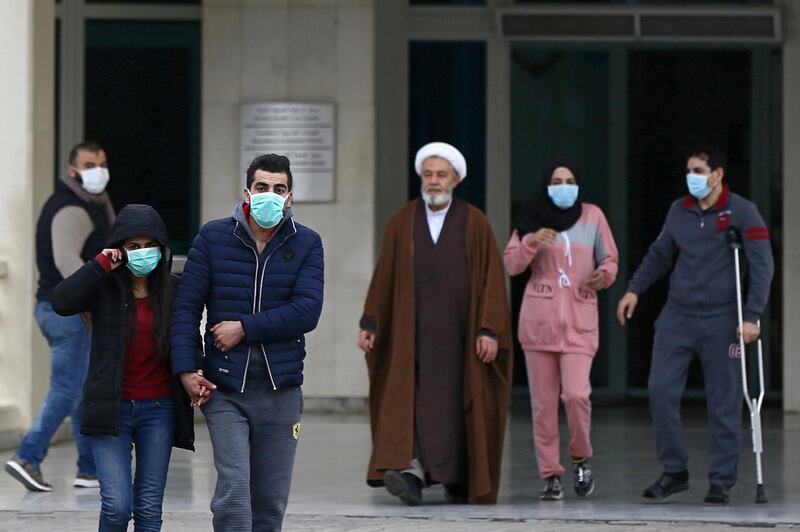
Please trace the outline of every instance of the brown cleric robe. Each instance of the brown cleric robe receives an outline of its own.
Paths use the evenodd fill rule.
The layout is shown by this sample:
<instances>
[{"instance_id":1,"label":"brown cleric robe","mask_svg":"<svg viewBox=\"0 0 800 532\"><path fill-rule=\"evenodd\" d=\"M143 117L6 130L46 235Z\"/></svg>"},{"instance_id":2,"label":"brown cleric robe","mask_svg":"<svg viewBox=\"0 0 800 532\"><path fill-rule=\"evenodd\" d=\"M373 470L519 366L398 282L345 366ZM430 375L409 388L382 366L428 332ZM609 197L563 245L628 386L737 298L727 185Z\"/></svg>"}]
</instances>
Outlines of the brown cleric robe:
<instances>
[{"instance_id":1,"label":"brown cleric robe","mask_svg":"<svg viewBox=\"0 0 800 532\"><path fill-rule=\"evenodd\" d=\"M426 209L422 203L417 204L414 217L414 261L416 329L415 448L414 457L420 460L431 482L466 485L466 443L463 406L464 347L470 300L466 249L464 241L467 207L461 201L453 201L446 215L438 241L434 245L426 217Z\"/></svg>"},{"instance_id":2,"label":"brown cleric robe","mask_svg":"<svg viewBox=\"0 0 800 532\"><path fill-rule=\"evenodd\" d=\"M417 451L433 480L450 484L454 463L465 460L470 503L495 503L498 493L504 435L509 403L512 367L510 322L503 267L497 245L486 217L476 208L454 200L436 247L430 240L422 200L414 200L399 210L388 222L380 254L367 297L360 327L376 332L376 345L366 357L370 380L369 402L373 449L366 482L373 486L382 486L385 469L406 469ZM435 467L426 453L441 453L443 446L426 446L425 436L415 444L415 422L423 433L428 423L435 421L433 417L415 416L415 399L421 390L419 405L425 409L434 398L425 396L425 389L437 383L437 374L430 374L417 378L417 368L437 363L435 323L428 333L420 321L424 318L438 320L434 315L445 309L455 312L448 320L465 318L462 342L450 340L441 343L449 351L457 345L461 352L461 363L449 361L448 371L460 365L463 379L460 392L462 435L450 433L447 438L464 438L466 455L453 454ZM445 302L436 297L435 305L421 310L417 298L430 299L417 288L419 256L436 262L439 244L457 250L461 239L468 291L455 297L461 301ZM479 331L489 331L498 338L499 347L497 360L486 365L476 356L476 341ZM438 419L457 433L459 416L449 415L449 419ZM420 226L427 232L428 243L415 233ZM450 222L463 215L462 229ZM446 263L458 259L452 255L440 258ZM453 278L444 282L458 285L464 281ZM437 271L436 280L443 280L444 271ZM433 283L430 279L421 279L420 283ZM440 385L445 377L438 374Z\"/></svg>"}]
</instances>

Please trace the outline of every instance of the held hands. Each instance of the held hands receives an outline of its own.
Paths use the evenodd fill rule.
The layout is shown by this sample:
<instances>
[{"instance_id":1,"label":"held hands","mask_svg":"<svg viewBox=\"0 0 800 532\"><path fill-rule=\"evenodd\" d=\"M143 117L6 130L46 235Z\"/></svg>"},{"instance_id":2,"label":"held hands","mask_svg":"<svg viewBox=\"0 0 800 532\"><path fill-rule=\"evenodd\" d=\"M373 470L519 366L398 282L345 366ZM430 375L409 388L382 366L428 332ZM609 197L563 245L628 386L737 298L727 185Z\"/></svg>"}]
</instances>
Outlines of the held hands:
<instances>
[{"instance_id":1,"label":"held hands","mask_svg":"<svg viewBox=\"0 0 800 532\"><path fill-rule=\"evenodd\" d=\"M480 335L476 341L476 353L479 359L486 364L493 362L496 358L498 353L498 341L494 338L484 335Z\"/></svg>"},{"instance_id":2,"label":"held hands","mask_svg":"<svg viewBox=\"0 0 800 532\"><path fill-rule=\"evenodd\" d=\"M214 336L214 347L219 351L224 353L229 351L243 340L245 336L243 327L240 321L221 321L209 330Z\"/></svg>"},{"instance_id":3,"label":"held hands","mask_svg":"<svg viewBox=\"0 0 800 532\"><path fill-rule=\"evenodd\" d=\"M744 343L747 344L752 342L758 339L760 335L760 328L757 324L750 322L745 321L743 324L744 336ZM737 326L737 338L742 334Z\"/></svg>"},{"instance_id":4,"label":"held hands","mask_svg":"<svg viewBox=\"0 0 800 532\"><path fill-rule=\"evenodd\" d=\"M526 234L523 238L523 244L532 247L543 244L553 243L558 238L558 233L552 229L546 228L542 228L535 232Z\"/></svg>"},{"instance_id":5,"label":"held hands","mask_svg":"<svg viewBox=\"0 0 800 532\"><path fill-rule=\"evenodd\" d=\"M360 330L358 334L358 338L357 343L359 349L366 353L371 352L375 345L376 335L370 331Z\"/></svg>"},{"instance_id":6,"label":"held hands","mask_svg":"<svg viewBox=\"0 0 800 532\"><path fill-rule=\"evenodd\" d=\"M218 387L203 377L203 371L199 370L195 372L184 372L179 375L181 381L184 388L191 399L191 404L192 408L201 406L207 402L210 398L211 392Z\"/></svg>"},{"instance_id":7,"label":"held hands","mask_svg":"<svg viewBox=\"0 0 800 532\"><path fill-rule=\"evenodd\" d=\"M627 292L619 301L617 309L617 319L622 326L625 326L627 320L631 319L633 317L638 301L638 296L631 292Z\"/></svg>"},{"instance_id":8,"label":"held hands","mask_svg":"<svg viewBox=\"0 0 800 532\"><path fill-rule=\"evenodd\" d=\"M101 254L106 256L110 261L111 266L110 267L112 272L114 270L123 264L125 256L125 254L123 250L115 248L108 248L102 250Z\"/></svg>"}]
</instances>

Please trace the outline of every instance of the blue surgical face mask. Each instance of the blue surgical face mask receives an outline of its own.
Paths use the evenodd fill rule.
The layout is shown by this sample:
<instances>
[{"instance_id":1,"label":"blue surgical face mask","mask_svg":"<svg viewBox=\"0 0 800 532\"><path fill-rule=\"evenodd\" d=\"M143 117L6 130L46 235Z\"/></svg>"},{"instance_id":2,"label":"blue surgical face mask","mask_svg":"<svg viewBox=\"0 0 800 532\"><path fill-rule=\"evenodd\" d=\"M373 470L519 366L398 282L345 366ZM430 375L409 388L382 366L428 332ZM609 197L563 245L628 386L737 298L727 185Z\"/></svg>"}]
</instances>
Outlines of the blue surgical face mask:
<instances>
[{"instance_id":1,"label":"blue surgical face mask","mask_svg":"<svg viewBox=\"0 0 800 532\"><path fill-rule=\"evenodd\" d=\"M711 192L713 187L708 187L708 178L710 177L700 174L690 173L686 175L688 189L691 195L700 200L708 196Z\"/></svg>"},{"instance_id":2,"label":"blue surgical face mask","mask_svg":"<svg viewBox=\"0 0 800 532\"><path fill-rule=\"evenodd\" d=\"M552 185L548 186L548 195L556 206L562 209L569 209L574 205L577 199L579 190L578 185L566 184L562 184L558 185Z\"/></svg>"},{"instance_id":3,"label":"blue surgical face mask","mask_svg":"<svg viewBox=\"0 0 800 532\"><path fill-rule=\"evenodd\" d=\"M136 277L146 277L155 269L161 259L161 251L159 247L149 247L135 250L127 250L127 261L126 266Z\"/></svg>"},{"instance_id":4,"label":"blue surgical face mask","mask_svg":"<svg viewBox=\"0 0 800 532\"><path fill-rule=\"evenodd\" d=\"M270 229L276 226L282 220L284 207L286 198L275 193L270 192L255 194L250 194L250 211L251 215L259 226L265 229Z\"/></svg>"}]
</instances>

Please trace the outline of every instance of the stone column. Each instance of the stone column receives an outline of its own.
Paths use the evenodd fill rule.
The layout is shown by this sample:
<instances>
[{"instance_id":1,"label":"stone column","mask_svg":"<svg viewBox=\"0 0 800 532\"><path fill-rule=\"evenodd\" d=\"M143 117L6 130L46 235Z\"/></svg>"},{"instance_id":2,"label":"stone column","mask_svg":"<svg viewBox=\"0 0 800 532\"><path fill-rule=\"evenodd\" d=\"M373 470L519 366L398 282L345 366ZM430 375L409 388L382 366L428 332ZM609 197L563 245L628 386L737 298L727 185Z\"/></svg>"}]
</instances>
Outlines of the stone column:
<instances>
[{"instance_id":1,"label":"stone column","mask_svg":"<svg viewBox=\"0 0 800 532\"><path fill-rule=\"evenodd\" d=\"M796 327L800 320L800 243L794 231L800 232L800 152L797 148L800 144L800 0L788 0L784 2L786 20L784 26L786 33L783 51L783 151L784 158L783 177L783 346L783 398L784 410L788 412L800 412L800 357L800 328Z\"/></svg>"},{"instance_id":2,"label":"stone column","mask_svg":"<svg viewBox=\"0 0 800 532\"><path fill-rule=\"evenodd\" d=\"M49 373L49 361L46 348L33 318L34 296L37 277L35 262L35 222L41 204L52 189L54 100L54 2L19 1L0 3L0 62L3 66L3 74L0 79L0 158L7 169L1 176L0 212L2 216L0 226L0 368L0 433L23 430L28 425L44 394Z\"/></svg>"}]
</instances>

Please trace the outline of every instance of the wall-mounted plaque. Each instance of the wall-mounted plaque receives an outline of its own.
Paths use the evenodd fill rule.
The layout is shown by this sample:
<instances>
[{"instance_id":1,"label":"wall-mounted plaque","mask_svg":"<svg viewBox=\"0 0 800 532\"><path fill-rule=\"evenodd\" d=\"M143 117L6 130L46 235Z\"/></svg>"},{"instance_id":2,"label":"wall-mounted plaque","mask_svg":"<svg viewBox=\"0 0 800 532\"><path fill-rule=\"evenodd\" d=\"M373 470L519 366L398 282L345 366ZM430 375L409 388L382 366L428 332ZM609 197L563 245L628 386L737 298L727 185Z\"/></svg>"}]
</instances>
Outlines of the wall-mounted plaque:
<instances>
[{"instance_id":1,"label":"wall-mounted plaque","mask_svg":"<svg viewBox=\"0 0 800 532\"><path fill-rule=\"evenodd\" d=\"M301 103L257 103L242 105L240 122L241 172L242 180L252 159L259 155L275 153L287 156L290 160L293 179L294 201L320 202L335 201L335 113L333 104Z\"/></svg>"}]
</instances>

